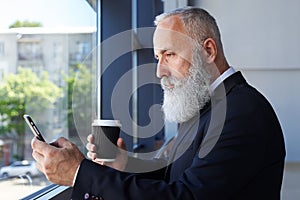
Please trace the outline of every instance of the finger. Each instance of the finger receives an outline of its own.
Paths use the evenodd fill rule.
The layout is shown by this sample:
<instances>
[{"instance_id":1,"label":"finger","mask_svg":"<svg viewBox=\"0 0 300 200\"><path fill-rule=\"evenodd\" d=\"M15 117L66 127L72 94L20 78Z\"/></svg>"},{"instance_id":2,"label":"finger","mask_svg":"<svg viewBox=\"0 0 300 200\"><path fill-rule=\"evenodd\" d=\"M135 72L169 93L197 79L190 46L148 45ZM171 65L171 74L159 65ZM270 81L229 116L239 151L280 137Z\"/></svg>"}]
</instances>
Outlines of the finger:
<instances>
[{"instance_id":1,"label":"finger","mask_svg":"<svg viewBox=\"0 0 300 200\"><path fill-rule=\"evenodd\" d=\"M94 143L94 138L93 134L89 134L87 138L87 141L90 143Z\"/></svg>"},{"instance_id":2,"label":"finger","mask_svg":"<svg viewBox=\"0 0 300 200\"><path fill-rule=\"evenodd\" d=\"M96 145L89 143L87 143L86 148L88 151L92 151L92 152L96 151Z\"/></svg>"},{"instance_id":3,"label":"finger","mask_svg":"<svg viewBox=\"0 0 300 200\"><path fill-rule=\"evenodd\" d=\"M44 172L42 167L41 164L40 165L37 161L36 164L35 164L37 169L43 173Z\"/></svg>"},{"instance_id":4,"label":"finger","mask_svg":"<svg viewBox=\"0 0 300 200\"><path fill-rule=\"evenodd\" d=\"M43 154L41 154L38 152L34 150L33 150L32 154L33 158L38 162L36 163L40 163L44 161L44 157Z\"/></svg>"},{"instance_id":5,"label":"finger","mask_svg":"<svg viewBox=\"0 0 300 200\"><path fill-rule=\"evenodd\" d=\"M118 138L117 145L118 147L124 150L127 150L126 145L123 139L122 138Z\"/></svg>"},{"instance_id":6,"label":"finger","mask_svg":"<svg viewBox=\"0 0 300 200\"><path fill-rule=\"evenodd\" d=\"M41 154L43 154L44 151L50 147L47 146L49 146L48 144L39 140L35 137L34 137L31 142L32 149L40 153Z\"/></svg>"},{"instance_id":7,"label":"finger","mask_svg":"<svg viewBox=\"0 0 300 200\"><path fill-rule=\"evenodd\" d=\"M96 153L91 152L87 152L87 157L91 159L91 160L95 160L97 155L96 154Z\"/></svg>"},{"instance_id":8,"label":"finger","mask_svg":"<svg viewBox=\"0 0 300 200\"><path fill-rule=\"evenodd\" d=\"M31 145L32 149L33 149L37 148L39 144L38 145L39 142L37 138L36 137L32 137L34 138L31 140Z\"/></svg>"}]
</instances>

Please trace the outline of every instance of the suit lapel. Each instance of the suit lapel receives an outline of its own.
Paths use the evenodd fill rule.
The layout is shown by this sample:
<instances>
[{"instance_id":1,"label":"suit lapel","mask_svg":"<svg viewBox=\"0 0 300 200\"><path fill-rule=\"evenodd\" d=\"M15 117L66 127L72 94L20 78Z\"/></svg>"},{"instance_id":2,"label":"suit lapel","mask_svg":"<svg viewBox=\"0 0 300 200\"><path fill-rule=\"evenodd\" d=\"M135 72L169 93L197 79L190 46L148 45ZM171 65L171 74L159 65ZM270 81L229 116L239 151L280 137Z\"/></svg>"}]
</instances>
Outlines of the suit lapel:
<instances>
[{"instance_id":1,"label":"suit lapel","mask_svg":"<svg viewBox=\"0 0 300 200\"><path fill-rule=\"evenodd\" d=\"M199 114L197 115L187 122L181 123L179 127L175 142L174 141L173 147L170 153L169 159L168 159L170 164L171 163L178 158L178 150L181 149L179 153L180 154L181 150L185 149L186 150L190 145L192 142L197 132L198 131L194 129L197 128L199 124ZM184 148L179 148L180 146L185 139L185 143ZM188 137L188 141L186 141L187 139ZM188 145L189 146L185 146L186 145Z\"/></svg>"},{"instance_id":2,"label":"suit lapel","mask_svg":"<svg viewBox=\"0 0 300 200\"><path fill-rule=\"evenodd\" d=\"M187 149L192 143L194 139L198 133L198 130L201 118L208 112L211 112L211 105L215 105L219 102L225 100L225 104L226 102L226 97L232 90L237 84L246 83L246 82L241 73L242 72L236 72L223 81L224 82L217 87L213 93L210 101L201 109L197 115L190 120L186 122L180 124L177 136L174 143L173 147L169 155L169 159L168 163L170 164L173 162L185 152L181 151L187 150ZM168 178L170 172L168 166L166 174ZM203 137L198 137L203 139L205 135L201 136ZM225 112L226 115L226 109Z\"/></svg>"}]
</instances>

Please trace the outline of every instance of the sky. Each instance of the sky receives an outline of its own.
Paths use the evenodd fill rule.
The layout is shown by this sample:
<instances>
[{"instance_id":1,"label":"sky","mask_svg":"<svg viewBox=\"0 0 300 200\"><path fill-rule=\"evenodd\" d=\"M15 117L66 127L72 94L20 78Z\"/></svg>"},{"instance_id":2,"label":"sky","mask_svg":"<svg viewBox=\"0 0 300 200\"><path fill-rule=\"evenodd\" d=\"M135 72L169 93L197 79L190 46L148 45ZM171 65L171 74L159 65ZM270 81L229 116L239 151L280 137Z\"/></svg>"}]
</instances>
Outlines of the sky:
<instances>
[{"instance_id":1,"label":"sky","mask_svg":"<svg viewBox=\"0 0 300 200\"><path fill-rule=\"evenodd\" d=\"M38 22L42 23L43 27L51 27L74 26L96 26L96 14L86 0L0 0L0 29L6 29L17 20L23 21L25 20Z\"/></svg>"}]
</instances>

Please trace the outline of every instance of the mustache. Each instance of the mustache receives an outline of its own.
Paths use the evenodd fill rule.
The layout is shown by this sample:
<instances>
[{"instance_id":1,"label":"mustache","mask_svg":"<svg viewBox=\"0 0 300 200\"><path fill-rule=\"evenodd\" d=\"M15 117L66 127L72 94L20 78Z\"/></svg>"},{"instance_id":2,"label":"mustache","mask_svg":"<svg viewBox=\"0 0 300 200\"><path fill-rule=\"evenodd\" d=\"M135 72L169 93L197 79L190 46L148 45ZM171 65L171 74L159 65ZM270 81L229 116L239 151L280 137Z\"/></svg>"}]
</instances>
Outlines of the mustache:
<instances>
[{"instance_id":1,"label":"mustache","mask_svg":"<svg viewBox=\"0 0 300 200\"><path fill-rule=\"evenodd\" d=\"M171 90L171 89L180 87L184 85L189 77L188 77L181 79L177 78L173 76L168 76L170 77L165 76L163 77L162 77L160 81L162 89L165 90Z\"/></svg>"}]
</instances>

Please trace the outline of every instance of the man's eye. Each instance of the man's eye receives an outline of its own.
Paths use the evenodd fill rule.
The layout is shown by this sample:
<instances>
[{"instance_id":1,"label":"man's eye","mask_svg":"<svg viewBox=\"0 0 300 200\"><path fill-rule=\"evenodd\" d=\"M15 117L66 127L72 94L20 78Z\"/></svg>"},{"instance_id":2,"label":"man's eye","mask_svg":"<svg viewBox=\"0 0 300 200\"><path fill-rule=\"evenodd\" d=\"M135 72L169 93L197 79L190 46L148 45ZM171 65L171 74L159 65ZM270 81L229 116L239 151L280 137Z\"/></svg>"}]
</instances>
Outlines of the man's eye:
<instances>
[{"instance_id":1,"label":"man's eye","mask_svg":"<svg viewBox=\"0 0 300 200\"><path fill-rule=\"evenodd\" d=\"M176 55L173 53L167 53L166 56L169 57Z\"/></svg>"}]
</instances>

